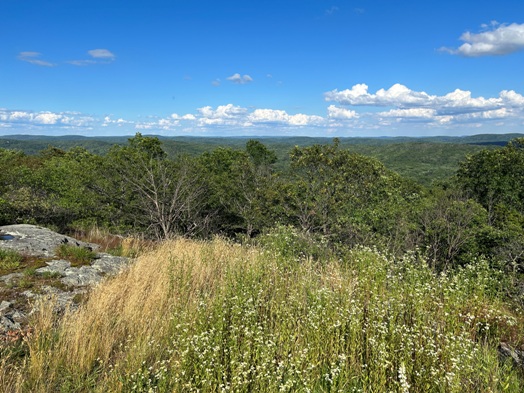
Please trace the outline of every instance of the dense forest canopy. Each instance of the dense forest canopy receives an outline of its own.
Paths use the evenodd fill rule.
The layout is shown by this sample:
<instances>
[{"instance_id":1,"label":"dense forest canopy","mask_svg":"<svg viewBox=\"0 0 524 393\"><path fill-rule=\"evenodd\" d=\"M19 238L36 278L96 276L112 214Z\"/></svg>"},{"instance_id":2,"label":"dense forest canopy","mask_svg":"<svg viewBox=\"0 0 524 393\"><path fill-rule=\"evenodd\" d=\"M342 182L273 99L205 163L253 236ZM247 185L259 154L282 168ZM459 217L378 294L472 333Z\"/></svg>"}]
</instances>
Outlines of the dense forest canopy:
<instances>
[{"instance_id":1,"label":"dense forest canopy","mask_svg":"<svg viewBox=\"0 0 524 393\"><path fill-rule=\"evenodd\" d=\"M375 158L356 153L336 139L330 143L295 146L285 158L260 141L244 139L241 146L215 147L196 154L168 152L162 139L137 134L124 144L112 144L103 155L78 146L67 149L48 147L32 155L13 149L0 149L0 224L35 223L51 226L62 231L97 226L122 234L140 233L148 237L162 239L180 235L206 239L216 234L239 239L249 239L278 227L298 228L314 254L315 244L327 244L331 250L358 245L369 245L395 253L416 249L421 250L440 268L464 262L480 254L518 267L524 257L524 138L516 138L504 147L481 148L463 159L452 177L429 184L417 182L390 169Z\"/></svg>"}]
</instances>

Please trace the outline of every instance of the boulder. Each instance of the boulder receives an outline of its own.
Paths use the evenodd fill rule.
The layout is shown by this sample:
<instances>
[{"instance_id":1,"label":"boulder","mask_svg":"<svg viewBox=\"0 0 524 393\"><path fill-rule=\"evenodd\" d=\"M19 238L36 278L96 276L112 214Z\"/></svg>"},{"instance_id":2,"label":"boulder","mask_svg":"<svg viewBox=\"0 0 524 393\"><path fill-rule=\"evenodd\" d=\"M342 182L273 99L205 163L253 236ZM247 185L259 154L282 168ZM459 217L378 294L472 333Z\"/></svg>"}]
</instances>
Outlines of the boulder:
<instances>
[{"instance_id":1,"label":"boulder","mask_svg":"<svg viewBox=\"0 0 524 393\"><path fill-rule=\"evenodd\" d=\"M100 247L95 244L82 242L71 237L59 234L46 228L27 224L15 224L17 225L0 226L1 239L7 240L0 240L0 248L14 250L22 254L44 257L53 257L57 248L62 244L69 244L75 246L88 248L95 251Z\"/></svg>"}]
</instances>

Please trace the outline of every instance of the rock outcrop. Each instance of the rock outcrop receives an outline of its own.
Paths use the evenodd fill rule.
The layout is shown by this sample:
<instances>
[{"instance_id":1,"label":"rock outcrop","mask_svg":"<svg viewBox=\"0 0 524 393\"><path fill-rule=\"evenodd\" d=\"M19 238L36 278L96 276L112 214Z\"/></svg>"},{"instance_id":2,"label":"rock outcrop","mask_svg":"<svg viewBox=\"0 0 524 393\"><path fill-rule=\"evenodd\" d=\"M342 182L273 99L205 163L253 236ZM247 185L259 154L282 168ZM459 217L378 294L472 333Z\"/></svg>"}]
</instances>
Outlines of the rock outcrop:
<instances>
[{"instance_id":1,"label":"rock outcrop","mask_svg":"<svg viewBox=\"0 0 524 393\"><path fill-rule=\"evenodd\" d=\"M95 259L88 265L73 267L69 261L55 257L55 250L62 244L66 244L76 247L83 247L96 252L99 248L97 244L86 243L39 226L22 224L20 225L0 226L0 249L14 250L22 255L41 258L47 265L34 270L32 279L37 281L40 276L43 283L36 288L23 289L25 276L24 272L16 272L0 276L0 335L23 328L27 321L27 317L32 311L31 304L40 297L48 297L52 296L56 299L58 307L62 310L73 305L73 299L88 292L89 287L97 284L107 276L116 274L129 263L129 258L115 256L105 253L96 253ZM47 285L44 279L49 280L50 276L57 285Z\"/></svg>"},{"instance_id":2,"label":"rock outcrop","mask_svg":"<svg viewBox=\"0 0 524 393\"><path fill-rule=\"evenodd\" d=\"M5 240L0 240L0 248L9 249L16 251L22 254L35 256L50 257L54 257L56 248L63 244L69 244L75 246L88 248L95 251L100 247L95 244L82 242L71 237L63 235L42 227L26 224L19 224L15 225L0 226L0 239L4 238Z\"/></svg>"}]
</instances>

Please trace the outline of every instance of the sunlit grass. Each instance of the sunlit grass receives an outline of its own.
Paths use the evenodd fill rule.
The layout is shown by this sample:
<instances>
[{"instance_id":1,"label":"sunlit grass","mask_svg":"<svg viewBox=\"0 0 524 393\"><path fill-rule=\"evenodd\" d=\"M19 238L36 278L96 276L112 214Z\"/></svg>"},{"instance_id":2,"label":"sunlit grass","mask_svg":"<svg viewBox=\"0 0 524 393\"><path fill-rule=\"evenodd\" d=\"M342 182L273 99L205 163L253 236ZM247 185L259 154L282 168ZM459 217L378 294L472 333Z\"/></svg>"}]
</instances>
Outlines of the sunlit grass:
<instances>
[{"instance_id":1,"label":"sunlit grass","mask_svg":"<svg viewBox=\"0 0 524 393\"><path fill-rule=\"evenodd\" d=\"M241 247L222 240L198 242L181 239L165 243L155 251L142 255L130 269L95 289L80 310L57 321L50 304L43 305L33 322L33 336L26 341L30 356L18 363L15 375L7 364L0 365L0 380L7 381L10 391L39 392L64 391L107 392L385 392L447 392L522 391L524 381L511 364L501 362L496 347L501 340L517 345L522 334L522 317L498 299L505 278L482 261L476 261L457 272L437 275L415 253L395 260L371 249L355 249L342 258L320 261L283 255L278 248Z\"/></svg>"},{"instance_id":2,"label":"sunlit grass","mask_svg":"<svg viewBox=\"0 0 524 393\"><path fill-rule=\"evenodd\" d=\"M155 247L155 242L138 237L126 237L112 234L105 229L100 228L96 226L93 226L86 229L74 231L72 234L74 238L90 243L97 244L100 252L108 253L117 256L129 257L133 258Z\"/></svg>"},{"instance_id":3,"label":"sunlit grass","mask_svg":"<svg viewBox=\"0 0 524 393\"><path fill-rule=\"evenodd\" d=\"M13 250L4 249L0 249L0 272L8 272L11 270L19 268L23 259L21 255L17 252Z\"/></svg>"}]
</instances>

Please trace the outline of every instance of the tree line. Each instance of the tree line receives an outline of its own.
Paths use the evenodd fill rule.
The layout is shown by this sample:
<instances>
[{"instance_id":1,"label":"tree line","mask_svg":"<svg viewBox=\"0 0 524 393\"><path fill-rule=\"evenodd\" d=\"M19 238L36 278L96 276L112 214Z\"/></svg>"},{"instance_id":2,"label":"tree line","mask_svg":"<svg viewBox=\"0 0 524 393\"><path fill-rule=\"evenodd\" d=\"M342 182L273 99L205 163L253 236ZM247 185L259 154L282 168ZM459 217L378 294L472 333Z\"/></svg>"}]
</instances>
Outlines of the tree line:
<instances>
[{"instance_id":1,"label":"tree line","mask_svg":"<svg viewBox=\"0 0 524 393\"><path fill-rule=\"evenodd\" d=\"M258 140L249 140L243 149L220 147L196 156L179 155L173 158L168 157L159 138L137 134L125 145L114 145L106 155L93 154L80 147L63 150L51 147L29 156L17 150L0 149L0 224L31 223L49 226L61 231L98 226L120 234L138 234L159 239L181 236L209 238L217 234L227 237L248 240L280 228L295 228L310 245L321 244L331 250L362 245L372 246L396 254L417 250L427 255L439 269L464 263L481 254L516 270L524 262L524 138L514 139L506 147L481 151L466 158L452 178L427 187L405 178L390 170L377 160L342 149L337 138L331 144L292 148L289 155L290 165L276 171L277 155Z\"/></svg>"}]
</instances>

